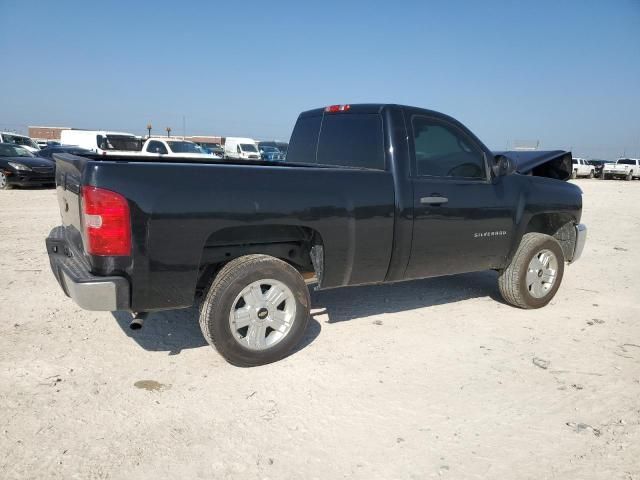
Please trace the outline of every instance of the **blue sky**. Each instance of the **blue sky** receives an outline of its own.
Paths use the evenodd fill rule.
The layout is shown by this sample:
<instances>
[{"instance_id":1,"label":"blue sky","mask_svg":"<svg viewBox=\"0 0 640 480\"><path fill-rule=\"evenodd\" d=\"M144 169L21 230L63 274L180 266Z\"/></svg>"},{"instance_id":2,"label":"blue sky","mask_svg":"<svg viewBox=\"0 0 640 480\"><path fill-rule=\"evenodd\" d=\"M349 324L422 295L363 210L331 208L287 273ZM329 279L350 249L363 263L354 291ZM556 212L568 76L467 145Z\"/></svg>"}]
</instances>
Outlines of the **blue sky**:
<instances>
[{"instance_id":1,"label":"blue sky","mask_svg":"<svg viewBox=\"0 0 640 480\"><path fill-rule=\"evenodd\" d=\"M335 103L380 102L404 103L442 111L460 119L491 147L503 149L518 140L540 140L542 148L572 148L577 155L610 158L623 154L640 156L640 0L580 1L430 1L209 2L119 2L0 0L0 46L5 64L0 69L0 128L26 129L26 125L53 125L122 130L142 134L150 120L158 133L168 126L180 135L184 115L188 134L215 134L287 139L299 111Z\"/></svg>"}]
</instances>

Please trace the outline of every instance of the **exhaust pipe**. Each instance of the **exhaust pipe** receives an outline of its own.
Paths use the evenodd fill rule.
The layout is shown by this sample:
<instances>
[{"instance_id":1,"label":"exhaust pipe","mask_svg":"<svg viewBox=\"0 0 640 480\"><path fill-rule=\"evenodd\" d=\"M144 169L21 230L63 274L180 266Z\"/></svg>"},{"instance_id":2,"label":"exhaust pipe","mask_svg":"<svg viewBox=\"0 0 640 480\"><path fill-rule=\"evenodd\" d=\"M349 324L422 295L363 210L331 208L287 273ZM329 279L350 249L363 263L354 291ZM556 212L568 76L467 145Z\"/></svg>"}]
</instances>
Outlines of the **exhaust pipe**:
<instances>
[{"instance_id":1,"label":"exhaust pipe","mask_svg":"<svg viewBox=\"0 0 640 480\"><path fill-rule=\"evenodd\" d=\"M148 315L148 312L136 312L134 316L134 317L130 323L129 328L132 330L138 330L142 329L144 321Z\"/></svg>"}]
</instances>

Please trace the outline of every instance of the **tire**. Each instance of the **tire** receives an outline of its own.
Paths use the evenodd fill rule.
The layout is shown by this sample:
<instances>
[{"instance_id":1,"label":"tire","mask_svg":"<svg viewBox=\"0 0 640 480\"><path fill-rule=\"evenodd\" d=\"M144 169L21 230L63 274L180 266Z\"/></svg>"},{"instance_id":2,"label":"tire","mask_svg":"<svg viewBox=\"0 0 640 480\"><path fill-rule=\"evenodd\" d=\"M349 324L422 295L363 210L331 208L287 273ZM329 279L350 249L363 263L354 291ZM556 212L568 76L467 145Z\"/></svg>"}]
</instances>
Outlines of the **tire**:
<instances>
[{"instance_id":1,"label":"tire","mask_svg":"<svg viewBox=\"0 0 640 480\"><path fill-rule=\"evenodd\" d=\"M576 179L578 175L577 174L577 170L573 170L571 177L572 179Z\"/></svg>"},{"instance_id":2,"label":"tire","mask_svg":"<svg viewBox=\"0 0 640 480\"><path fill-rule=\"evenodd\" d=\"M272 363L285 357L302 339L309 321L310 298L308 289L302 276L295 268L283 261L266 255L247 255L233 260L224 266L215 277L203 303L200 314L200 326L205 339L231 364L242 367L250 367Z\"/></svg>"},{"instance_id":3,"label":"tire","mask_svg":"<svg viewBox=\"0 0 640 480\"><path fill-rule=\"evenodd\" d=\"M0 190L8 190L12 189L12 185L10 184L9 183L6 174L0 171Z\"/></svg>"},{"instance_id":4,"label":"tire","mask_svg":"<svg viewBox=\"0 0 640 480\"><path fill-rule=\"evenodd\" d=\"M589 174L589 178L592 179L594 178L594 172L592 169Z\"/></svg>"},{"instance_id":5,"label":"tire","mask_svg":"<svg viewBox=\"0 0 640 480\"><path fill-rule=\"evenodd\" d=\"M625 180L627 181L631 181L633 178L633 172L631 171L626 175Z\"/></svg>"},{"instance_id":6,"label":"tire","mask_svg":"<svg viewBox=\"0 0 640 480\"><path fill-rule=\"evenodd\" d=\"M525 309L531 309L540 308L548 304L555 295L561 283L563 276L565 259L561 247L555 238L541 233L527 233L523 237L510 265L499 273L498 281L499 289L504 300L510 304ZM546 268L542 268L536 272L535 267L531 269L535 257L539 258L537 263L544 264L545 252L551 252L555 258L555 274L552 281L537 289L536 285L543 284L545 275L550 271ZM533 289L528 285L533 278ZM543 272L541 277L538 272ZM550 261L547 265L552 266ZM541 291L543 295L539 296Z\"/></svg>"}]
</instances>

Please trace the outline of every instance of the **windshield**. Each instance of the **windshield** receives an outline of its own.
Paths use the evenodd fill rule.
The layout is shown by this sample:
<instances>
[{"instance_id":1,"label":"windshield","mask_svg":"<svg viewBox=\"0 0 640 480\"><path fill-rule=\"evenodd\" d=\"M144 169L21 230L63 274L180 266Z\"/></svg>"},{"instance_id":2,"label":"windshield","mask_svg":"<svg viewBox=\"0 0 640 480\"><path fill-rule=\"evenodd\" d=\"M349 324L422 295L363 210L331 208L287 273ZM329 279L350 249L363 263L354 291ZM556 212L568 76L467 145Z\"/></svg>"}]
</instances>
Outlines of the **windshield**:
<instances>
[{"instance_id":1,"label":"windshield","mask_svg":"<svg viewBox=\"0 0 640 480\"><path fill-rule=\"evenodd\" d=\"M277 148L269 146L265 146L261 148L264 152L273 153L280 153L280 152Z\"/></svg>"},{"instance_id":2,"label":"windshield","mask_svg":"<svg viewBox=\"0 0 640 480\"><path fill-rule=\"evenodd\" d=\"M167 143L172 151L172 152L177 153L203 153L203 150L195 144L191 142L181 141L167 141Z\"/></svg>"},{"instance_id":3,"label":"windshield","mask_svg":"<svg viewBox=\"0 0 640 480\"><path fill-rule=\"evenodd\" d=\"M258 151L255 145L253 144L240 144L242 151L249 152L256 152Z\"/></svg>"},{"instance_id":4,"label":"windshield","mask_svg":"<svg viewBox=\"0 0 640 480\"><path fill-rule=\"evenodd\" d=\"M0 146L0 157L35 157L32 153L22 147L7 143L2 143Z\"/></svg>"},{"instance_id":5,"label":"windshield","mask_svg":"<svg viewBox=\"0 0 640 480\"><path fill-rule=\"evenodd\" d=\"M142 140L133 136L108 134L107 136L97 135L97 141L98 145L102 150L123 151L141 151L143 143Z\"/></svg>"},{"instance_id":6,"label":"windshield","mask_svg":"<svg viewBox=\"0 0 640 480\"><path fill-rule=\"evenodd\" d=\"M221 145L216 143L200 143L200 146L204 148L211 149L217 149L217 150L221 149Z\"/></svg>"},{"instance_id":7,"label":"windshield","mask_svg":"<svg viewBox=\"0 0 640 480\"><path fill-rule=\"evenodd\" d=\"M6 134L2 134L3 141L7 143L11 143L16 145L27 146L35 149L39 149L38 145L34 141L28 137L17 135Z\"/></svg>"}]
</instances>

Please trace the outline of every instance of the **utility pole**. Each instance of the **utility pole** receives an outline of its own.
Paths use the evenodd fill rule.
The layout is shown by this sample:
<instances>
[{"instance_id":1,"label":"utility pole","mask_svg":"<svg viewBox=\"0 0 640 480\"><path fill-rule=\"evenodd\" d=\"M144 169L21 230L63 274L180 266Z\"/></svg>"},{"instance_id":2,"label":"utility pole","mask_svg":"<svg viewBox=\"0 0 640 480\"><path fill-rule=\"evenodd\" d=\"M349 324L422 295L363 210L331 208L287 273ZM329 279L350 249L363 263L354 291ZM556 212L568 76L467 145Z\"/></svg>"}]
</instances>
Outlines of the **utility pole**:
<instances>
[{"instance_id":1,"label":"utility pole","mask_svg":"<svg viewBox=\"0 0 640 480\"><path fill-rule=\"evenodd\" d=\"M170 137L171 130L173 130L169 127L166 127L167 135L167 137Z\"/></svg>"},{"instance_id":2,"label":"utility pole","mask_svg":"<svg viewBox=\"0 0 640 480\"><path fill-rule=\"evenodd\" d=\"M147 127L148 133L148 138L152 137L151 136L152 124L150 123L148 123L146 129Z\"/></svg>"}]
</instances>

